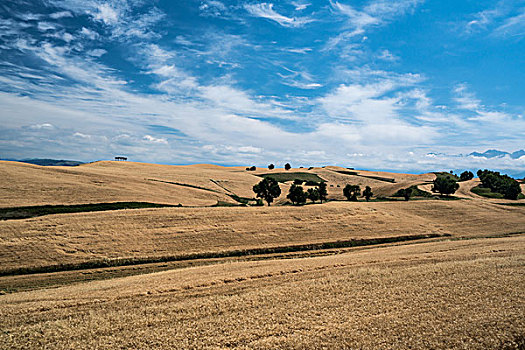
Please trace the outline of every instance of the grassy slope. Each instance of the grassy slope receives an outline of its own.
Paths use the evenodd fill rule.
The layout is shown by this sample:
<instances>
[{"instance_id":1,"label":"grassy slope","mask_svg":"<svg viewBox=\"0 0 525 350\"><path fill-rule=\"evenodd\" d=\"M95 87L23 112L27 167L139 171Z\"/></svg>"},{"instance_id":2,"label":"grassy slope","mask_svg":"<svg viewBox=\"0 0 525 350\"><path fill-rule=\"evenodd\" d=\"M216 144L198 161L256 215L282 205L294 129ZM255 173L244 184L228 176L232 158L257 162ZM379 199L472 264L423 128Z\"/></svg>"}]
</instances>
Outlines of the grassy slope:
<instances>
[{"instance_id":1,"label":"grassy slope","mask_svg":"<svg viewBox=\"0 0 525 350\"><path fill-rule=\"evenodd\" d=\"M429 201L412 202L337 202L301 207L192 208L165 208L52 215L23 220L0 221L0 266L5 269L75 263L108 258L141 258L266 247L414 234L445 233L467 236L525 231L524 207L510 207L467 201Z\"/></svg>"},{"instance_id":2,"label":"grassy slope","mask_svg":"<svg viewBox=\"0 0 525 350\"><path fill-rule=\"evenodd\" d=\"M483 239L431 243L373 249L327 257L256 262L243 262L162 272L155 274L79 284L60 288L0 296L1 349L24 349L31 347L63 349L106 348L116 347L150 349L195 348L290 349L323 348L409 349L498 349L525 332L525 310L523 269L525 238L521 236L501 239Z\"/></svg>"},{"instance_id":3,"label":"grassy slope","mask_svg":"<svg viewBox=\"0 0 525 350\"><path fill-rule=\"evenodd\" d=\"M57 214L101 211L134 209L172 207L172 205L142 202L115 202L113 203L97 203L77 205L55 205L35 206L0 208L0 220L23 219L47 215Z\"/></svg>"},{"instance_id":4,"label":"grassy slope","mask_svg":"<svg viewBox=\"0 0 525 350\"><path fill-rule=\"evenodd\" d=\"M270 173L258 174L258 176L265 177L270 177L274 179L279 182L286 182L296 180L320 182L326 181L314 173L298 172L288 172L280 173L274 172L276 173Z\"/></svg>"},{"instance_id":5,"label":"grassy slope","mask_svg":"<svg viewBox=\"0 0 525 350\"><path fill-rule=\"evenodd\" d=\"M472 188L471 191L476 194L483 197L490 198L503 199L504 195L500 193L494 192L492 192L490 188L485 188L480 185L477 186ZM522 192L518 195L518 199L525 199L525 194L524 196Z\"/></svg>"}]
</instances>

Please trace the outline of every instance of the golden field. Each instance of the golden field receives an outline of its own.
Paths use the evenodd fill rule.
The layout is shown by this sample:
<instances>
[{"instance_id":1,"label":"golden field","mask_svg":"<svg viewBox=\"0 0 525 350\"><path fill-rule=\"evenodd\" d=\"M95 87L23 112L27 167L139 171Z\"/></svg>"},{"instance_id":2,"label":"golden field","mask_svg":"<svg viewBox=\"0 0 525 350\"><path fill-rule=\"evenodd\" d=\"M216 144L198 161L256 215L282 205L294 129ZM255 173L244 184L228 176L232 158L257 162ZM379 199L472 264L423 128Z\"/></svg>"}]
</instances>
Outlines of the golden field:
<instances>
[{"instance_id":1,"label":"golden field","mask_svg":"<svg viewBox=\"0 0 525 350\"><path fill-rule=\"evenodd\" d=\"M132 349L354 349L500 349L505 344L510 344L525 330L525 277L524 237L500 239L476 239L465 241L452 241L370 249L340 255L303 259L235 263L185 269L6 295L0 298L0 316L2 320L0 347L6 349L49 348L64 349L109 348Z\"/></svg>"},{"instance_id":2,"label":"golden field","mask_svg":"<svg viewBox=\"0 0 525 350\"><path fill-rule=\"evenodd\" d=\"M125 162L98 162L75 167L43 167L13 162L0 162L0 208L50 204L75 204L135 201L181 205L184 207L120 210L48 215L0 223L0 292L0 349L56 348L61 349L109 348L210 349L238 348L243 349L504 349L525 334L525 207L500 205L511 201L482 198L469 191L479 180L462 182L456 200L423 199L410 201L334 202L297 207L284 205L290 181L281 184L282 194L273 207L210 207L218 203L238 204L232 196L253 198L252 186L262 179L257 174L284 173L284 169L246 171L244 167L222 167L210 165L172 166ZM310 169L293 169L288 172L312 173L327 181L330 200L342 200L342 188L347 183L371 186L376 196L387 196L414 184L428 192L434 173L418 175L360 171L353 175L344 174L348 169L330 166ZM440 235L435 238L357 247L249 255L229 258L219 256L223 252L428 234ZM178 257L193 254L212 254L207 258L111 267L13 275L9 271L58 265L75 266L86 262L116 259L148 259Z\"/></svg>"}]
</instances>

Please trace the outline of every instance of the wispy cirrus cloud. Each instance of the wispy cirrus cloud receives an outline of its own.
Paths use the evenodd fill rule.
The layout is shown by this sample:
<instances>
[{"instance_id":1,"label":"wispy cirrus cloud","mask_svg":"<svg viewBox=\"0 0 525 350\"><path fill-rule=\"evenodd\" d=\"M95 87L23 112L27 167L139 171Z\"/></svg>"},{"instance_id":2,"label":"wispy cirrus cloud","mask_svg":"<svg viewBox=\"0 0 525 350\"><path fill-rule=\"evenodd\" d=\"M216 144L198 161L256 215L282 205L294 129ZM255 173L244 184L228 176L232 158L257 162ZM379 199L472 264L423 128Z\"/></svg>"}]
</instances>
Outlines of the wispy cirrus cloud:
<instances>
[{"instance_id":1,"label":"wispy cirrus cloud","mask_svg":"<svg viewBox=\"0 0 525 350\"><path fill-rule=\"evenodd\" d=\"M472 35L476 33L488 31L493 38L504 38L521 37L525 35L525 2L522 0L515 1L503 0L499 0L495 5L473 14L469 15L469 19L461 24L465 34Z\"/></svg>"},{"instance_id":2,"label":"wispy cirrus cloud","mask_svg":"<svg viewBox=\"0 0 525 350\"><path fill-rule=\"evenodd\" d=\"M212 0L172 5L182 13L171 13L164 3L133 0L48 0L42 5L26 4L0 16L0 153L17 158L47 156L79 158L85 160L112 158L117 152L136 160L175 163L210 162L228 164L263 164L287 157L296 165L336 164L404 170L448 168L457 158L459 152L469 153L496 142L501 149L509 149L522 140L525 132L522 112L502 106L490 106L471 82L460 85L445 79L435 88L435 76L404 66L406 53L405 47L418 51L417 41L383 43L384 38L373 37L373 30L397 20L401 15L416 14L421 1L388 1L370 0L360 3L341 1L323 5L316 2L250 3L245 6L237 2ZM502 27L508 35L519 33L519 13L514 6L511 12L486 24L487 31ZM522 164L505 159L505 169L519 168ZM273 25L261 26L261 18Z\"/></svg>"},{"instance_id":3,"label":"wispy cirrus cloud","mask_svg":"<svg viewBox=\"0 0 525 350\"><path fill-rule=\"evenodd\" d=\"M336 1L330 0L331 9L334 15L343 20L343 26L341 32L336 36L329 39L324 49L327 50L332 50L340 46L348 45L348 41L355 39L357 37L363 37L367 31L371 28L384 25L393 20L413 11L418 5L422 4L425 0L404 0L396 1L374 0L359 9L352 5Z\"/></svg>"},{"instance_id":4,"label":"wispy cirrus cloud","mask_svg":"<svg viewBox=\"0 0 525 350\"><path fill-rule=\"evenodd\" d=\"M502 24L500 25L494 30L493 35L501 37L521 37L525 36L525 7L521 8L521 9L519 14L510 17L504 20Z\"/></svg>"},{"instance_id":5,"label":"wispy cirrus cloud","mask_svg":"<svg viewBox=\"0 0 525 350\"><path fill-rule=\"evenodd\" d=\"M270 3L259 3L255 4L247 4L243 7L253 16L268 19L273 21L279 24L284 27L301 27L313 21L313 19L306 17L288 17L283 15L279 13L274 10L274 4Z\"/></svg>"}]
</instances>

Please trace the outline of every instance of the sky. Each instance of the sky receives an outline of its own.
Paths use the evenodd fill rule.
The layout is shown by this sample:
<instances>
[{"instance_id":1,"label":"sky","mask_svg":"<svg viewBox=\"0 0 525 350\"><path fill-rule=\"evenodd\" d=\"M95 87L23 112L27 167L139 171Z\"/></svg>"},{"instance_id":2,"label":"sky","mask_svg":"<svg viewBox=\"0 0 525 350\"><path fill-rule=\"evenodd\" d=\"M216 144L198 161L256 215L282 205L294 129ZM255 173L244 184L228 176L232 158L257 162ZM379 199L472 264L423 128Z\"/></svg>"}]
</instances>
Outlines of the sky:
<instances>
[{"instance_id":1,"label":"sky","mask_svg":"<svg viewBox=\"0 0 525 350\"><path fill-rule=\"evenodd\" d=\"M210 163L228 165L282 166L288 161L294 166L336 165L366 169L417 172L488 168L515 174L525 172L525 157L481 157L468 154L494 149L511 153L525 148L525 0L366 0L322 1L304 0L267 2L203 0L154 1L136 0L17 0L0 3L0 159L51 158L91 161L127 155L129 160L170 164Z\"/></svg>"}]
</instances>

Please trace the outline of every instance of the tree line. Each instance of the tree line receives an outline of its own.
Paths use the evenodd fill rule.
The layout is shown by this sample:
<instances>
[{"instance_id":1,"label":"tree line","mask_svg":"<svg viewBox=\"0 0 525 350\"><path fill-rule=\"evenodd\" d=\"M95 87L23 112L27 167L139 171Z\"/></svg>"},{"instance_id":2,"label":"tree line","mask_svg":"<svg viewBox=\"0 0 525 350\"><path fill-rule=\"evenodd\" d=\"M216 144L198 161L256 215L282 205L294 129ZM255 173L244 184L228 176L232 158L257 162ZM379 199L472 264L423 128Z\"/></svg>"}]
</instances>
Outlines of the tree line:
<instances>
[{"instance_id":1,"label":"tree line","mask_svg":"<svg viewBox=\"0 0 525 350\"><path fill-rule=\"evenodd\" d=\"M521 191L520 185L517 181L506 175L502 175L498 172L486 170L479 170L477 174L481 181L483 187L489 188L494 192L501 193L507 199L517 199ZM316 186L305 190L302 186L303 180L295 180L291 186L286 197L294 205L303 205L309 200L313 203L319 202L322 203L327 200L327 186L325 182L318 183L311 181L306 182L306 186ZM459 186L458 181L466 181L471 180L475 175L469 171L464 171L458 178L456 175L445 173L438 173L432 184L431 191L442 196L448 196L455 193ZM281 189L277 181L271 177L266 177L257 184L253 186L253 190L257 197L265 201L270 206L273 201L281 195ZM343 189L343 196L349 201L357 201L359 196L364 197L368 202L373 195L371 186L366 186L362 193L359 185L347 184ZM394 196L404 197L407 202L413 195L420 196L426 192L419 190L416 185L411 187L398 190ZM273 170L273 163L268 167ZM427 193L427 196L432 196Z\"/></svg>"}]
</instances>

